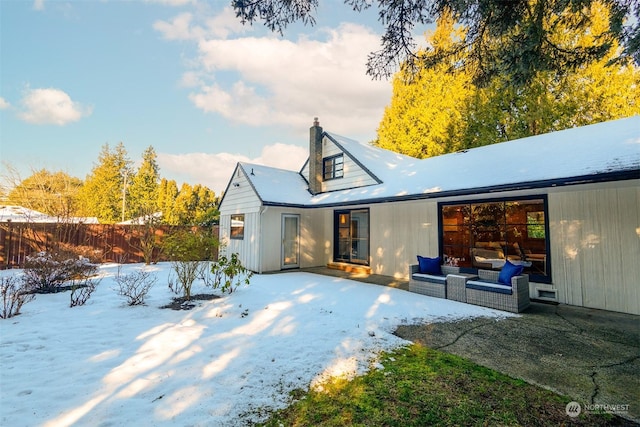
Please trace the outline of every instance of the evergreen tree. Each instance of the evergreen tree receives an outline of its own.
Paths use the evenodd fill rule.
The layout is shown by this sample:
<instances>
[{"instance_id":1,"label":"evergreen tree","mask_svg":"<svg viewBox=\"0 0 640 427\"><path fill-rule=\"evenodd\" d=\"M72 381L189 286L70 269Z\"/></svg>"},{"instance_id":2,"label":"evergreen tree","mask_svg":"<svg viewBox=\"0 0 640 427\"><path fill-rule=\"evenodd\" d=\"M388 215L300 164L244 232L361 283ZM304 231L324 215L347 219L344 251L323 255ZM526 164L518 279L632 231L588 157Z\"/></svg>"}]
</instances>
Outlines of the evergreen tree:
<instances>
[{"instance_id":1,"label":"evergreen tree","mask_svg":"<svg viewBox=\"0 0 640 427\"><path fill-rule=\"evenodd\" d=\"M630 61L613 63L621 48L614 42L603 58L595 62L579 67L570 73L538 72L527 87L514 87L507 78L497 78L487 88L478 88L469 109L463 144L466 148L525 137L640 114L640 71ZM593 3L587 11L567 16L565 20L578 19L587 16L588 25L578 30L571 30L572 26L560 27L553 35L553 42L560 46L571 44L587 47L608 30L609 15L606 7L601 3Z\"/></svg>"},{"instance_id":2,"label":"evergreen tree","mask_svg":"<svg viewBox=\"0 0 640 427\"><path fill-rule=\"evenodd\" d=\"M150 219L158 211L159 191L160 176L159 175L159 167L156 160L157 156L152 146L149 146L143 154L142 162L134 176L128 189L127 213L129 218L143 218L145 222Z\"/></svg>"},{"instance_id":3,"label":"evergreen tree","mask_svg":"<svg viewBox=\"0 0 640 427\"><path fill-rule=\"evenodd\" d=\"M487 86L475 86L470 76L455 66L460 63L455 57L449 66L453 73L431 73L431 69L422 69L416 73L416 80L408 82L402 70L394 80L394 94L390 105L386 110L378 132L377 145L417 157L425 157L478 146L639 114L640 87L639 70L630 62L613 61L619 56L620 47L614 42L609 52L598 61L581 66L569 72L544 71L536 73L527 86L513 86L510 75L498 76ZM607 30L609 19L607 9L603 4L594 2L590 9L564 13L560 21L568 24L563 26L554 21L551 41L559 46L589 46ZM425 57L439 54L441 48L447 51L457 37L450 20L440 20L431 41L433 48ZM493 46L502 43L501 37L487 37L486 44ZM457 53L461 57L474 54L468 50Z\"/></svg>"},{"instance_id":4,"label":"evergreen tree","mask_svg":"<svg viewBox=\"0 0 640 427\"><path fill-rule=\"evenodd\" d=\"M617 58L631 58L640 65L640 8L637 0L601 0L612 10L606 34L586 46L558 45L551 40L560 26L571 31L584 27L583 9L599 0L463 0L395 1L345 0L356 13L372 7L377 8L378 18L385 31L381 39L382 48L368 56L367 73L375 78L391 76L397 65L404 64L411 70L413 66L433 68L449 56L466 49L470 54L461 59L461 64L473 74L476 82L486 84L495 77L500 76L516 86L526 86L537 73L549 71L560 73L585 65L604 56L613 41L625 44ZM299 21L311 25L315 24L315 12L321 0L233 0L232 5L237 16L244 22L262 21L270 30L282 33L289 24ZM415 53L416 45L412 36L416 26L430 23L446 14L449 10L453 11L453 17L467 27L465 37L438 56L426 58ZM494 43L487 43L488 34ZM568 11L576 15L568 17Z\"/></svg>"},{"instance_id":5,"label":"evergreen tree","mask_svg":"<svg viewBox=\"0 0 640 427\"><path fill-rule=\"evenodd\" d=\"M394 77L391 104L386 108L378 130L378 139L373 143L380 147L419 158L429 157L457 150L463 129L463 116L467 101L471 95L471 77L464 70L457 67L458 58L450 57L448 62L442 62L434 69L422 68L414 74L404 69ZM439 20L436 30L426 38L432 47L432 53L420 53L425 56L437 54L444 49L449 49L452 44L463 36L463 32L454 26L453 18L449 13Z\"/></svg>"},{"instance_id":6,"label":"evergreen tree","mask_svg":"<svg viewBox=\"0 0 640 427\"><path fill-rule=\"evenodd\" d=\"M103 146L97 162L94 166L91 173L86 177L85 183L80 192L80 198L84 214L88 216L95 216L103 223L113 223L121 221L126 211L127 189L128 180L133 176L131 162L128 158L124 145L121 141L112 151L108 143Z\"/></svg>"},{"instance_id":7,"label":"evergreen tree","mask_svg":"<svg viewBox=\"0 0 640 427\"><path fill-rule=\"evenodd\" d=\"M217 199L214 192L205 186L198 184L194 186L184 183L178 192L175 181L168 181L163 179L160 185L159 200L159 204L162 209L163 217L163 222L170 225L193 225L208 226L216 223L219 218L219 213L217 207Z\"/></svg>"},{"instance_id":8,"label":"evergreen tree","mask_svg":"<svg viewBox=\"0 0 640 427\"><path fill-rule=\"evenodd\" d=\"M197 206L194 218L194 225L209 226L215 224L219 221L219 212L217 208L218 201L213 191L205 186L198 184L193 188L197 196Z\"/></svg>"},{"instance_id":9,"label":"evergreen tree","mask_svg":"<svg viewBox=\"0 0 640 427\"><path fill-rule=\"evenodd\" d=\"M193 187L187 183L183 183L175 200L173 216L177 222L172 225L193 225L194 223L195 211L197 207L197 195L194 191Z\"/></svg>"},{"instance_id":10,"label":"evergreen tree","mask_svg":"<svg viewBox=\"0 0 640 427\"><path fill-rule=\"evenodd\" d=\"M162 215L162 222L166 224L174 225L178 223L178 219L174 217L174 211L175 201L178 195L178 188L175 180L169 180L161 178L158 196L158 208Z\"/></svg>"}]
</instances>

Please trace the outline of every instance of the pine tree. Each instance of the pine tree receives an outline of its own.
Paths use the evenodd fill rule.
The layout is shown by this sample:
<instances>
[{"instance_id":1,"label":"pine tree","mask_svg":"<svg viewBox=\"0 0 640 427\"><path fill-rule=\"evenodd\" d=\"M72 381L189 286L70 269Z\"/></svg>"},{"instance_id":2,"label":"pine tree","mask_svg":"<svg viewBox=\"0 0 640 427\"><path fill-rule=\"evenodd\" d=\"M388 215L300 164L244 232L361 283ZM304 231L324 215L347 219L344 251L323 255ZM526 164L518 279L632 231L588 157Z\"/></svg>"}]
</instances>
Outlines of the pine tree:
<instances>
[{"instance_id":1,"label":"pine tree","mask_svg":"<svg viewBox=\"0 0 640 427\"><path fill-rule=\"evenodd\" d=\"M496 76L486 87L475 86L470 76L456 68L457 59L453 57L450 66L452 73L434 73L432 69L421 69L416 75L416 80L408 82L403 70L394 79L394 94L379 127L377 144L382 147L420 158L584 125L640 114L640 88L639 69L630 62L613 61L619 56L621 48L614 42L601 60L569 70L537 72L528 85L518 86L512 84L512 75ZM602 3L594 2L589 9L570 12L566 11L559 17L548 18L545 25L555 30L550 33L554 44L567 49L592 45L594 39L602 38L608 29L609 17L607 9ZM440 49L447 50L459 35L451 19L439 20L437 30L430 38L433 48L424 56L439 55ZM504 42L501 37L486 37L485 44L495 46ZM456 53L461 57L474 53L468 50Z\"/></svg>"},{"instance_id":2,"label":"pine tree","mask_svg":"<svg viewBox=\"0 0 640 427\"><path fill-rule=\"evenodd\" d=\"M209 226L218 222L219 218L219 213L217 206L218 201L213 191L205 186L198 184L193 188L197 196L197 206L194 218L194 224L202 226Z\"/></svg>"},{"instance_id":3,"label":"pine tree","mask_svg":"<svg viewBox=\"0 0 640 427\"><path fill-rule=\"evenodd\" d=\"M509 140L626 117L640 113L640 70L629 61L612 63L619 54L620 48L614 41L609 51L602 59L566 73L551 72L538 72L527 87L513 87L508 78L497 78L487 88L477 88L469 112L463 146L467 148ZM600 3L593 3L590 9L563 17L567 21L587 18L583 28L571 31L572 26L559 26L553 34L553 42L560 46L575 45L579 47L593 44L593 39L602 37L608 28L609 15L606 7Z\"/></svg>"},{"instance_id":4,"label":"pine tree","mask_svg":"<svg viewBox=\"0 0 640 427\"><path fill-rule=\"evenodd\" d=\"M142 162L134 176L128 189L127 213L129 218L141 218L145 221L149 220L158 210L159 190L160 177L159 174L159 167L156 160L157 156L153 147L149 146L143 154Z\"/></svg>"},{"instance_id":5,"label":"pine tree","mask_svg":"<svg viewBox=\"0 0 640 427\"><path fill-rule=\"evenodd\" d=\"M126 187L129 178L133 176L131 162L127 157L127 153L124 145L121 141L112 152L108 143L104 145L98 159L91 172L87 177L79 195L84 215L97 217L101 223L114 223L122 220L126 209L127 192Z\"/></svg>"},{"instance_id":6,"label":"pine tree","mask_svg":"<svg viewBox=\"0 0 640 427\"><path fill-rule=\"evenodd\" d=\"M471 76L463 70L456 68L457 58L451 56L448 63L441 63L437 68L431 69L422 68L415 74L402 70L394 77L391 103L385 110L383 118L378 129L378 137L374 144L380 147L419 158L425 158L457 150L463 129L464 121L465 107L471 95ZM455 26L451 15L446 15L438 21L436 30L426 38L432 46L431 53L423 52L423 56L436 55L443 49L449 49L453 42L463 36L463 32Z\"/></svg>"}]
</instances>

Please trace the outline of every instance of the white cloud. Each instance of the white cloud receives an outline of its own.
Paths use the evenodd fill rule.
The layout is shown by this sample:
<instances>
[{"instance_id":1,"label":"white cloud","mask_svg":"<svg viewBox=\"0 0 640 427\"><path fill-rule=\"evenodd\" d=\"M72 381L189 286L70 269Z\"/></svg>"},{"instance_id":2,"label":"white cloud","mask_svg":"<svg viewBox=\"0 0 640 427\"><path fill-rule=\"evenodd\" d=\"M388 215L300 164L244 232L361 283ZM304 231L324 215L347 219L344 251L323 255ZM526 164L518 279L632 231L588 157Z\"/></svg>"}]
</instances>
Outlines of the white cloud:
<instances>
[{"instance_id":1,"label":"white cloud","mask_svg":"<svg viewBox=\"0 0 640 427\"><path fill-rule=\"evenodd\" d=\"M270 33L262 37L242 36L239 31L252 31L252 26L243 26L228 7L220 14L211 18L197 14L185 13L178 15L168 22L158 21L153 25L165 38L175 40L189 40L197 43L198 57L190 60L180 83L182 87L192 88L189 98L195 106L203 111L218 115L232 122L250 126L283 126L289 129L306 129L314 117L318 116L327 129L358 139L373 138L392 93L391 81L372 80L366 73L367 54L380 48L380 36L369 28L358 24L344 23L335 28L319 28L312 36L301 35L291 41Z\"/></svg>"},{"instance_id":2,"label":"white cloud","mask_svg":"<svg viewBox=\"0 0 640 427\"><path fill-rule=\"evenodd\" d=\"M200 27L191 25L192 23L193 15L187 11L174 17L170 22L162 21L157 21L153 24L153 28L161 33L165 39L172 40L196 40L204 36L205 34L204 30Z\"/></svg>"},{"instance_id":3,"label":"white cloud","mask_svg":"<svg viewBox=\"0 0 640 427\"><path fill-rule=\"evenodd\" d=\"M153 28L161 33L164 38L170 40L190 40L199 41L209 38L220 38L224 39L233 34L239 34L248 30L235 15L233 9L229 7L225 7L218 15L211 17L203 17L205 13L201 8L196 15L189 12L185 12L178 15L169 21L158 20L153 24Z\"/></svg>"},{"instance_id":4,"label":"white cloud","mask_svg":"<svg viewBox=\"0 0 640 427\"><path fill-rule=\"evenodd\" d=\"M213 190L218 195L225 189L237 162L248 162L297 171L302 167L308 156L307 149L298 146L278 143L263 147L261 154L257 157L252 159L241 154L221 153L214 154L202 153L171 154L163 153L158 153L158 162L163 175L176 180L179 187L183 181L192 185L199 184L205 185Z\"/></svg>"},{"instance_id":5,"label":"white cloud","mask_svg":"<svg viewBox=\"0 0 640 427\"><path fill-rule=\"evenodd\" d=\"M78 103L71 100L70 96L60 89L50 88L43 89L29 89L21 101L23 109L18 115L21 119L29 123L38 124L53 124L61 126L80 120L82 117L90 115L92 111L92 107L85 107Z\"/></svg>"},{"instance_id":6,"label":"white cloud","mask_svg":"<svg viewBox=\"0 0 640 427\"><path fill-rule=\"evenodd\" d=\"M34 0L33 5L33 9L37 11L41 11L44 10L44 0Z\"/></svg>"},{"instance_id":7,"label":"white cloud","mask_svg":"<svg viewBox=\"0 0 640 427\"><path fill-rule=\"evenodd\" d=\"M0 110L4 110L10 108L11 104L2 97L0 97Z\"/></svg>"},{"instance_id":8,"label":"white cloud","mask_svg":"<svg viewBox=\"0 0 640 427\"><path fill-rule=\"evenodd\" d=\"M199 42L200 64L211 76L215 83L202 84L199 90L190 94L191 101L203 111L217 113L229 120L248 125L259 126L268 124L292 127L306 127L313 116L318 116L332 129L348 134L374 132L378 125L384 109L391 96L391 84L387 81L374 81L365 73L366 55L379 45L379 37L370 30L357 24L343 24L337 28L325 30L326 40L312 40L302 36L296 42L273 37L247 37L232 39L213 39ZM226 82L216 76L219 72L237 72L238 78L232 82Z\"/></svg>"}]
</instances>

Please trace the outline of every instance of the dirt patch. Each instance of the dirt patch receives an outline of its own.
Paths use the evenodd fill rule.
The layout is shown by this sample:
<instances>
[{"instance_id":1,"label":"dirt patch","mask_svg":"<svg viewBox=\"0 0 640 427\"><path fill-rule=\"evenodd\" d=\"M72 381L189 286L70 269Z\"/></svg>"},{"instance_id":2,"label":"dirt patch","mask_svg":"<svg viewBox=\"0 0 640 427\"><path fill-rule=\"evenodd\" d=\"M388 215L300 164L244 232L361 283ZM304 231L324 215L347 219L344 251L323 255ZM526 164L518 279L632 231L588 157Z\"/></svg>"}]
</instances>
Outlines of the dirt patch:
<instances>
[{"instance_id":1,"label":"dirt patch","mask_svg":"<svg viewBox=\"0 0 640 427\"><path fill-rule=\"evenodd\" d=\"M185 310L190 310L196 306L196 301L204 301L216 299L220 298L220 296L213 294L197 294L195 295L191 295L191 297L188 301L185 297L177 297L173 298L171 303L160 307L162 309Z\"/></svg>"}]
</instances>

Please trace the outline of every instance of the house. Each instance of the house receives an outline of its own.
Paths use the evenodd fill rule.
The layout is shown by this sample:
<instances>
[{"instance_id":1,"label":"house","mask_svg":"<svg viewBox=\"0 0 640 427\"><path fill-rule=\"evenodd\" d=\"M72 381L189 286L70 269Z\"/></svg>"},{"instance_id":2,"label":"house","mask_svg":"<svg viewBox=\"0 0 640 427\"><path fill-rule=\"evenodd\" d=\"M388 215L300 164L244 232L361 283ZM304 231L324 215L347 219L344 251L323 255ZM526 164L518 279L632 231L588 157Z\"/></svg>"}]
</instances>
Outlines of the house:
<instances>
[{"instance_id":1,"label":"house","mask_svg":"<svg viewBox=\"0 0 640 427\"><path fill-rule=\"evenodd\" d=\"M238 162L220 204L220 238L225 244L220 253L237 253L245 266L258 273L317 266L360 266L376 274L407 278L409 265L416 263L416 255L441 256L446 262L472 270L482 268L499 269L507 259L520 261L529 275L531 298L640 315L640 116L628 118L501 143L425 159L415 159L324 131L316 119L310 130L309 160L297 172Z\"/></svg>"}]
</instances>

